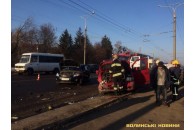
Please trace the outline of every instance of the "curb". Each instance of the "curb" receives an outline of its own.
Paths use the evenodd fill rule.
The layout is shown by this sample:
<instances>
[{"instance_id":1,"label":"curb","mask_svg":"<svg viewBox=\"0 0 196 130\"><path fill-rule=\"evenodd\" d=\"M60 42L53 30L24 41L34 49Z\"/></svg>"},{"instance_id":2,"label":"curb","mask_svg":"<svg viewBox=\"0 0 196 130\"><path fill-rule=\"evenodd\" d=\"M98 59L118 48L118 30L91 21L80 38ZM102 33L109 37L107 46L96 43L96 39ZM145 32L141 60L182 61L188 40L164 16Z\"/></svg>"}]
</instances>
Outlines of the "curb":
<instances>
[{"instance_id":1,"label":"curb","mask_svg":"<svg viewBox=\"0 0 196 130\"><path fill-rule=\"evenodd\" d=\"M53 127L62 123L65 124L69 123L75 119L88 113L98 109L116 102L118 102L122 99L130 95L132 93L129 93L124 95L118 96L99 96L92 99L88 99L82 102L77 103L66 106L52 110L46 112L30 117L14 122L11 124L12 130L31 129L40 129Z\"/></svg>"}]
</instances>

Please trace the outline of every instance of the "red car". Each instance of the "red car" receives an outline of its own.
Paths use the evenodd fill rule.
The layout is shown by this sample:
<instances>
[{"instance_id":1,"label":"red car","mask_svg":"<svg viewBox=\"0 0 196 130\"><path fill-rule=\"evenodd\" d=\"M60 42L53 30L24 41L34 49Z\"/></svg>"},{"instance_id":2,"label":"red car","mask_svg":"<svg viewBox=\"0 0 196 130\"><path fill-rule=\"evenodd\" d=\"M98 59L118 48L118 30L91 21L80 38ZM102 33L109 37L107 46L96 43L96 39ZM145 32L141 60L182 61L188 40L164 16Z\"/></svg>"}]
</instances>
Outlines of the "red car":
<instances>
[{"instance_id":1,"label":"red car","mask_svg":"<svg viewBox=\"0 0 196 130\"><path fill-rule=\"evenodd\" d=\"M99 93L109 92L114 91L113 85L112 76L109 72L112 62L112 60L105 60L99 64L99 68L96 72L97 76L98 74L98 79L97 79L99 83L98 88ZM125 61L121 61L123 68L124 66L125 72L124 77L121 83L122 87L123 85L123 90L128 91L130 91L134 89L134 80L133 75L128 63Z\"/></svg>"}]
</instances>

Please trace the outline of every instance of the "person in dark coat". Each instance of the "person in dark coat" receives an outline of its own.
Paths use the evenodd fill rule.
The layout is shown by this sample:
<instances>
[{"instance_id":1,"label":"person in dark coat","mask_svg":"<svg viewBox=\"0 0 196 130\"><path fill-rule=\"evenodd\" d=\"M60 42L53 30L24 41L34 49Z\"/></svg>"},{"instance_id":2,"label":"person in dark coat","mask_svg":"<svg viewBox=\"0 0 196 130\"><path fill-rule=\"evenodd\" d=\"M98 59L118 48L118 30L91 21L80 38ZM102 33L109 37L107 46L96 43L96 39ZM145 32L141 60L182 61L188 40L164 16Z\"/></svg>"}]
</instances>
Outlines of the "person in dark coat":
<instances>
[{"instance_id":1,"label":"person in dark coat","mask_svg":"<svg viewBox=\"0 0 196 130\"><path fill-rule=\"evenodd\" d=\"M157 104L161 104L160 96L162 95L163 96L163 100L162 104L165 105L169 106L168 102L167 101L167 89L169 88L170 84L170 75L169 71L162 61L161 60L158 64L158 66L153 69L151 73L151 84L154 89L155 89L156 97L156 102Z\"/></svg>"},{"instance_id":2,"label":"person in dark coat","mask_svg":"<svg viewBox=\"0 0 196 130\"><path fill-rule=\"evenodd\" d=\"M160 60L154 60L153 66L152 67L150 71L150 79L151 83L150 81L151 87L153 87L153 88L156 94L156 87L157 89L156 84L157 83L153 84L155 83L151 81L155 80L154 79L154 72L155 74L154 70L155 72L158 66L158 62L159 64Z\"/></svg>"},{"instance_id":3,"label":"person in dark coat","mask_svg":"<svg viewBox=\"0 0 196 130\"><path fill-rule=\"evenodd\" d=\"M175 101L177 99L178 95L178 89L180 84L180 80L181 72L180 65L178 60L176 60L172 61L173 68L172 66L169 70L169 73L170 71L172 86L171 84L172 94L172 100Z\"/></svg>"}]
</instances>

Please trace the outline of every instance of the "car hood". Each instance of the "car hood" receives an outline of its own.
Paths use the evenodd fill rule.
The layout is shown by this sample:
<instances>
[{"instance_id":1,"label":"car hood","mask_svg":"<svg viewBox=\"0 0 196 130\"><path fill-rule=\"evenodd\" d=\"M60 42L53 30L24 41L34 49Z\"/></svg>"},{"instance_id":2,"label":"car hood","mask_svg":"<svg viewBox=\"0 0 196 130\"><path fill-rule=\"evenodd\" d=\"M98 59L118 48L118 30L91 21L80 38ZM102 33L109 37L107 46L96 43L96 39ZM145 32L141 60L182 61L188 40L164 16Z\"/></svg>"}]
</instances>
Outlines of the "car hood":
<instances>
[{"instance_id":1,"label":"car hood","mask_svg":"<svg viewBox=\"0 0 196 130\"><path fill-rule=\"evenodd\" d=\"M60 73L81 73L81 71L75 70L64 70L60 71Z\"/></svg>"}]
</instances>

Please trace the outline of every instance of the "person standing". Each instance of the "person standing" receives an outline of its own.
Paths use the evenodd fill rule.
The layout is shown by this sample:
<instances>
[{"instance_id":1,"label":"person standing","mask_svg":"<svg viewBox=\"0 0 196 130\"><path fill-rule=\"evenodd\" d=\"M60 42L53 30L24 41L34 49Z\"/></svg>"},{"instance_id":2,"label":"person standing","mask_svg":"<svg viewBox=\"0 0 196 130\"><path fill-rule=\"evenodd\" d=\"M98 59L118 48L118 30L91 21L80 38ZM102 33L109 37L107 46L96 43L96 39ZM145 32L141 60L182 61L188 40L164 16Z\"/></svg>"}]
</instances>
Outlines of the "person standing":
<instances>
[{"instance_id":1,"label":"person standing","mask_svg":"<svg viewBox=\"0 0 196 130\"><path fill-rule=\"evenodd\" d=\"M113 54L112 57L113 57L113 61L111 65L111 68L109 72L110 73L112 74L112 78L114 83L113 87L114 85L114 90L116 95L117 95L119 90L120 92L123 88L123 86L121 86L121 84L123 77L124 71L125 71L122 65L121 66L121 62L118 60L118 56L117 54Z\"/></svg>"},{"instance_id":2,"label":"person standing","mask_svg":"<svg viewBox=\"0 0 196 130\"><path fill-rule=\"evenodd\" d=\"M167 101L167 88L169 87L170 83L170 76L169 71L162 61L160 61L157 66L152 73L151 78L151 84L154 89L155 89L156 95L156 104L161 105L161 101L160 98L161 94L163 96L163 100L162 104L166 106L170 106L169 105Z\"/></svg>"},{"instance_id":3,"label":"person standing","mask_svg":"<svg viewBox=\"0 0 196 130\"><path fill-rule=\"evenodd\" d=\"M155 72L158 66L158 63L161 61L157 59L158 60L154 60L154 62L150 71L150 83L152 88L153 88L156 94L156 90L157 86L156 88L156 84L157 83L153 84L155 82L151 82L154 80L154 72L155 74L154 70Z\"/></svg>"},{"instance_id":4,"label":"person standing","mask_svg":"<svg viewBox=\"0 0 196 130\"><path fill-rule=\"evenodd\" d=\"M170 72L172 85L171 84L172 94L172 99L173 101L177 100L178 94L178 90L180 83L180 79L179 81L181 74L180 64L178 60L173 60L172 63L173 67L170 68L169 71Z\"/></svg>"}]
</instances>

